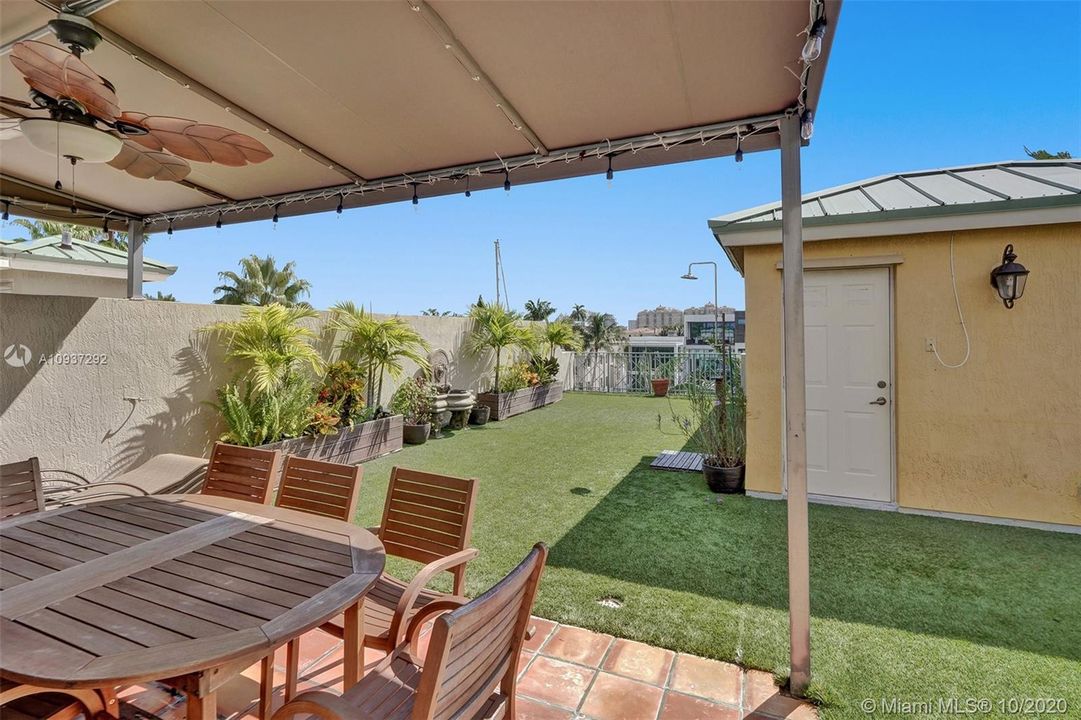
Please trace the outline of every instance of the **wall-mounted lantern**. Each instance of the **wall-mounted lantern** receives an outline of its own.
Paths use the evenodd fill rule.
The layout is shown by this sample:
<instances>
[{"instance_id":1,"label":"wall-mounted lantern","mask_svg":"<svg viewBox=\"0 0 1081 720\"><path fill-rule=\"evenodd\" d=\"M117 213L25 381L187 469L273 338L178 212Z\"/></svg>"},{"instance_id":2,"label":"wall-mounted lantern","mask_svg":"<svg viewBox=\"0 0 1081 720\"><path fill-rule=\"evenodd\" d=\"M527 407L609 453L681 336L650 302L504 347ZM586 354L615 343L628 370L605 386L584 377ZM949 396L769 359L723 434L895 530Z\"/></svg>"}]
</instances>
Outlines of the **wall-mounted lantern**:
<instances>
[{"instance_id":1,"label":"wall-mounted lantern","mask_svg":"<svg viewBox=\"0 0 1081 720\"><path fill-rule=\"evenodd\" d=\"M992 286L996 289L1006 308L1012 308L1015 300L1020 298L1023 294L1027 277L1029 271L1022 265L1015 262L1017 256L1014 252L1012 244L1007 244L1003 252L1002 264L991 271L990 280Z\"/></svg>"}]
</instances>

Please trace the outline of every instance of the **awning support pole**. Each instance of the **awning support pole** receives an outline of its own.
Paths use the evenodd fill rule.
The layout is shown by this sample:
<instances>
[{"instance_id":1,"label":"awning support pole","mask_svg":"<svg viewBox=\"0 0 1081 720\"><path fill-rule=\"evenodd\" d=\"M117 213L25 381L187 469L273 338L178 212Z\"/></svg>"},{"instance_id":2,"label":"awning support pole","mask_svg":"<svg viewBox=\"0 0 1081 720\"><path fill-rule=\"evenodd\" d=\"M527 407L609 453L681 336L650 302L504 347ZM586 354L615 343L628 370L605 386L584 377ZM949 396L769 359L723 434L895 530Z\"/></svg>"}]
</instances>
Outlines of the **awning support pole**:
<instances>
[{"instance_id":1,"label":"awning support pole","mask_svg":"<svg viewBox=\"0 0 1081 720\"><path fill-rule=\"evenodd\" d=\"M783 309L784 355L783 390L786 437L784 463L787 491L787 514L790 638L790 690L801 695L810 683L810 639L809 558L807 482L806 411L804 323L804 293L802 229L800 149L800 118L793 113L780 121L783 270Z\"/></svg>"},{"instance_id":2,"label":"awning support pole","mask_svg":"<svg viewBox=\"0 0 1081 720\"><path fill-rule=\"evenodd\" d=\"M144 226L142 220L128 220L127 274L127 299L143 300L143 258Z\"/></svg>"}]
</instances>

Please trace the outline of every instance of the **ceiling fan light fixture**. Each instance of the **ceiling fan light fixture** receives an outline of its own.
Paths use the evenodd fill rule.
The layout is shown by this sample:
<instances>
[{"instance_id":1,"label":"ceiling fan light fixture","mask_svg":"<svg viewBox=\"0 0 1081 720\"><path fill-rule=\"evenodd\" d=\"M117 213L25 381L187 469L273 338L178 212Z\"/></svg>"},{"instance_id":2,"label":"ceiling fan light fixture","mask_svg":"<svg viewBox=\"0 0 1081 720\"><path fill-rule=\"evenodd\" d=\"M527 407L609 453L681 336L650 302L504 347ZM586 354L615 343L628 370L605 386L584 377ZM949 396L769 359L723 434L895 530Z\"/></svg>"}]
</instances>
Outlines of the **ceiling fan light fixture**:
<instances>
[{"instance_id":1,"label":"ceiling fan light fixture","mask_svg":"<svg viewBox=\"0 0 1081 720\"><path fill-rule=\"evenodd\" d=\"M89 126L78 123L41 118L29 118L21 121L19 127L23 134L34 147L55 156L57 155L90 163L103 163L112 160L120 152L123 142L118 138L108 133Z\"/></svg>"}]
</instances>

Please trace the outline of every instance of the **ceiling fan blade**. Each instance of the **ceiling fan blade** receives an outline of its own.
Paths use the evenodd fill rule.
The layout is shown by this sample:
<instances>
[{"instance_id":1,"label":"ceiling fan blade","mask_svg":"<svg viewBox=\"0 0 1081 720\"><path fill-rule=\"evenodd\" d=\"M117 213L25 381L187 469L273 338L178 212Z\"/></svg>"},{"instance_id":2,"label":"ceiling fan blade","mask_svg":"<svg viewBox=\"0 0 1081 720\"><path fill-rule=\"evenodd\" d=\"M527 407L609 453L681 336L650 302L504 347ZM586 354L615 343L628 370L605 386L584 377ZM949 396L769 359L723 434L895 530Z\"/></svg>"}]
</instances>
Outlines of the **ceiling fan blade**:
<instances>
[{"instance_id":1,"label":"ceiling fan blade","mask_svg":"<svg viewBox=\"0 0 1081 720\"><path fill-rule=\"evenodd\" d=\"M130 139L126 139L118 155L107 164L117 169L122 170L135 177L142 179L151 179L178 182L186 178L191 171L190 165L182 159L163 152L148 150Z\"/></svg>"},{"instance_id":2,"label":"ceiling fan blade","mask_svg":"<svg viewBox=\"0 0 1081 720\"><path fill-rule=\"evenodd\" d=\"M199 162L214 163L237 167L264 162L274 154L259 141L247 135L219 126L203 124L187 119L162 116L152 116L142 113L125 111L120 117L121 121L138 125L147 129L147 134L133 137L134 141L151 150L160 151L165 150L185 159Z\"/></svg>"},{"instance_id":3,"label":"ceiling fan blade","mask_svg":"<svg viewBox=\"0 0 1081 720\"><path fill-rule=\"evenodd\" d=\"M4 96L0 96L0 104L29 109L35 108L35 106L28 102Z\"/></svg>"},{"instance_id":4,"label":"ceiling fan blade","mask_svg":"<svg viewBox=\"0 0 1081 720\"><path fill-rule=\"evenodd\" d=\"M11 61L31 88L54 99L69 98L81 104L89 114L109 123L120 114L116 92L83 61L64 49L38 41L29 40L16 43L11 52Z\"/></svg>"}]
</instances>

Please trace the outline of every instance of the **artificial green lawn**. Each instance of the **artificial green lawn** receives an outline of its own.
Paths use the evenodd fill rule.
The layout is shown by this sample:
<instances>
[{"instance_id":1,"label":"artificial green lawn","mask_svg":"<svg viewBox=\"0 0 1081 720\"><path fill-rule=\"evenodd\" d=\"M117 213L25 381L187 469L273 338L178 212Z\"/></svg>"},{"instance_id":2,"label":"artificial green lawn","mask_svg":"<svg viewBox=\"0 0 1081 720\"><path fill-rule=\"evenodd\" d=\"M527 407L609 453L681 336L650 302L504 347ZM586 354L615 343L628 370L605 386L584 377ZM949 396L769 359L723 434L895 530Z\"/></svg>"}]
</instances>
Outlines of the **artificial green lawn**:
<instances>
[{"instance_id":1,"label":"artificial green lawn","mask_svg":"<svg viewBox=\"0 0 1081 720\"><path fill-rule=\"evenodd\" d=\"M364 524L377 525L392 465L480 478L473 539L481 556L469 565L468 594L475 595L496 581L542 539L552 550L535 611L540 616L677 650L787 674L787 583L785 509L783 502L710 494L699 474L650 471L648 465L658 451L684 445L669 418L668 400L570 393L557 405L413 447L365 465L360 515ZM813 683L808 694L823 704L822 718L868 717L859 707L863 698L1067 698L1070 716L1081 717L1081 536L856 509L811 505L810 520ZM607 595L621 599L621 609L604 608L595 601Z\"/></svg>"}]
</instances>

